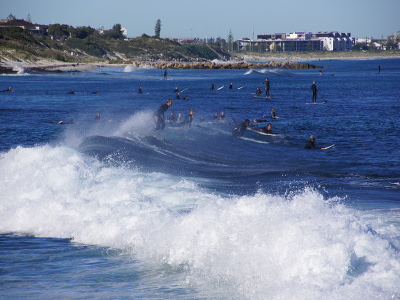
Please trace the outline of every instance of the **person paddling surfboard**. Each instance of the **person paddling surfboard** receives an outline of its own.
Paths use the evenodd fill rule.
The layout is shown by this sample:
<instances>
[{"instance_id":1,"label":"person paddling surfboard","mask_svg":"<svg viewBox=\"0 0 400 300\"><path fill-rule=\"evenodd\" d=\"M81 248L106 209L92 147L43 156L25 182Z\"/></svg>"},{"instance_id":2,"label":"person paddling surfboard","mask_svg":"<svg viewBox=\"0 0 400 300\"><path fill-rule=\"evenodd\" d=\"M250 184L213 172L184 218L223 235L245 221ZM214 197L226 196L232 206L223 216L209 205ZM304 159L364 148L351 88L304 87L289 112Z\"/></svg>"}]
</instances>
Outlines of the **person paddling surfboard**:
<instances>
[{"instance_id":1,"label":"person paddling surfboard","mask_svg":"<svg viewBox=\"0 0 400 300\"><path fill-rule=\"evenodd\" d=\"M317 148L315 145L316 136L311 134L310 139L307 143L305 147L305 149L314 149L327 150L332 148L335 144L334 144L330 146L321 148Z\"/></svg>"}]
</instances>

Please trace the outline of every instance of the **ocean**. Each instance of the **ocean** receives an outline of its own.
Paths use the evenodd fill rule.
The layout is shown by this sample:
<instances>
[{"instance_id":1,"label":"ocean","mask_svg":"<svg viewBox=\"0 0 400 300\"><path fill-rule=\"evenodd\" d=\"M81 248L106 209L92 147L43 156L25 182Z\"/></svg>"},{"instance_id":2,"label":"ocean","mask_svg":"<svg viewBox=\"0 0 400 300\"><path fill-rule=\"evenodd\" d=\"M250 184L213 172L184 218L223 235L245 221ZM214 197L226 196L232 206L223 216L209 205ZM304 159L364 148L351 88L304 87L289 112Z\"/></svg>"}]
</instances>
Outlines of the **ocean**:
<instances>
[{"instance_id":1,"label":"ocean","mask_svg":"<svg viewBox=\"0 0 400 300\"><path fill-rule=\"evenodd\" d=\"M164 71L152 68L106 67L79 73L34 73L21 68L18 74L0 76L0 90L11 86L14 92L0 92L0 299L345 299L400 299L400 58L387 59L310 61L325 67L321 76L318 69L302 70L272 69L235 70L168 70L168 79L164 80ZM195 110L191 127L174 127L168 122L164 130L154 131L153 113L169 98L173 98L173 104L166 113L166 119L172 111L185 117L190 108ZM267 136L246 129L242 138L233 137L232 131L243 119L262 119L267 122L252 124L261 127L271 122L274 135ZM255 91L267 77L271 83L271 99L255 99ZM335 145L329 150L304 150L310 135L315 135L317 148ZM311 82L315 80L319 91L316 105L311 103ZM213 115L224 111L226 116L223 120L213 120ZM187 100L176 99L175 87L182 91L181 98L188 96ZM277 119L271 119L271 108L276 108ZM137 93L140 85L144 93Z\"/></svg>"}]
</instances>

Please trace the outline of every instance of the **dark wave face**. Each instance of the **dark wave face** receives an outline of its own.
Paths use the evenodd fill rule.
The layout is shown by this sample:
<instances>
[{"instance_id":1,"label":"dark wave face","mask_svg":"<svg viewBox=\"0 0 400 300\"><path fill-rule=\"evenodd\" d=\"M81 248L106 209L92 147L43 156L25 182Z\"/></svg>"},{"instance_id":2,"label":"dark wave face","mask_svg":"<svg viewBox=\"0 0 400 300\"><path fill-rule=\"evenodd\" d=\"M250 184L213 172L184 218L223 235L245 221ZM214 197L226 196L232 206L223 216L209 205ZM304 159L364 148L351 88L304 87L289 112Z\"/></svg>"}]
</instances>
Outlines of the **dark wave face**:
<instances>
[{"instance_id":1,"label":"dark wave face","mask_svg":"<svg viewBox=\"0 0 400 300\"><path fill-rule=\"evenodd\" d=\"M205 180L204 185L208 186L207 179L213 180L212 187L221 189L229 193L252 193L257 190L286 189L294 183L299 184L298 176L302 175L304 182L311 181L313 177L325 176L322 171L315 174L310 173L310 162L299 160L299 156L309 154L302 147L298 148L297 141L288 136L281 135L265 136L247 129L243 137L236 137L232 135L232 129L238 124L228 120L226 121L208 122L194 125L190 128L179 128L167 126L163 131L148 131L144 134L123 134L119 136L108 136L94 135L83 140L79 147L79 151L88 154L108 163L133 168L137 168L145 172L160 172L180 176L201 178ZM325 161L322 155L318 161L318 154L314 159L313 164L324 164L328 167L329 163ZM285 151L279 150L283 147Z\"/></svg>"},{"instance_id":2,"label":"dark wave face","mask_svg":"<svg viewBox=\"0 0 400 300\"><path fill-rule=\"evenodd\" d=\"M85 139L79 146L79 150L87 154L94 156L103 161L138 168L146 172L161 172L179 176L196 177L224 180L230 182L240 182L247 185L254 185L254 177L258 177L278 169L262 157L253 155L257 146L259 155L261 148L267 146L269 142L263 137L259 137L255 134L246 136L242 139L232 136L231 131L234 123L209 123L202 125L196 125L189 128L179 128L167 127L162 132L150 131L151 135L141 136L119 137L92 136Z\"/></svg>"}]
</instances>

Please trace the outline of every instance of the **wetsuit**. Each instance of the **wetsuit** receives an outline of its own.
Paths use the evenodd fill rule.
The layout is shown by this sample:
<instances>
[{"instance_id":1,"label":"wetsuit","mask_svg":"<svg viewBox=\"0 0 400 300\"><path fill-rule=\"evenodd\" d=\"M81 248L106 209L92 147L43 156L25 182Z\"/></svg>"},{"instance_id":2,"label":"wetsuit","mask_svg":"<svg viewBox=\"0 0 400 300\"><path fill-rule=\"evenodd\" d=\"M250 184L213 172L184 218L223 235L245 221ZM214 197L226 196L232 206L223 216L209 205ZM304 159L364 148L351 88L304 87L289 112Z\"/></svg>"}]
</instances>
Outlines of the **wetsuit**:
<instances>
[{"instance_id":1,"label":"wetsuit","mask_svg":"<svg viewBox=\"0 0 400 300\"><path fill-rule=\"evenodd\" d=\"M186 125L189 127L191 127L191 124L193 120L193 115L189 114L188 114L183 121L177 124L176 126L178 127L182 127Z\"/></svg>"},{"instance_id":2,"label":"wetsuit","mask_svg":"<svg viewBox=\"0 0 400 300\"><path fill-rule=\"evenodd\" d=\"M309 140L306 145L305 148L306 149L316 149L316 147L314 143L314 142L315 141Z\"/></svg>"},{"instance_id":3,"label":"wetsuit","mask_svg":"<svg viewBox=\"0 0 400 300\"><path fill-rule=\"evenodd\" d=\"M318 90L316 85L314 82L311 87L312 93L312 102L315 103L316 103L317 95Z\"/></svg>"},{"instance_id":4,"label":"wetsuit","mask_svg":"<svg viewBox=\"0 0 400 300\"><path fill-rule=\"evenodd\" d=\"M267 126L259 128L259 131L262 132L272 134L272 129L268 129L268 127Z\"/></svg>"},{"instance_id":5,"label":"wetsuit","mask_svg":"<svg viewBox=\"0 0 400 300\"><path fill-rule=\"evenodd\" d=\"M266 97L270 97L270 81L266 81L265 83L266 85L265 90L266 88Z\"/></svg>"},{"instance_id":6,"label":"wetsuit","mask_svg":"<svg viewBox=\"0 0 400 300\"><path fill-rule=\"evenodd\" d=\"M248 126L245 122L243 122L238 125L238 126L233 129L233 135L239 137L243 136L244 133Z\"/></svg>"},{"instance_id":7,"label":"wetsuit","mask_svg":"<svg viewBox=\"0 0 400 300\"><path fill-rule=\"evenodd\" d=\"M168 110L169 106L165 103L166 104L162 104L159 108L154 114L154 115L156 122L156 126L155 130L164 129L166 125L165 126L165 122L164 113Z\"/></svg>"}]
</instances>

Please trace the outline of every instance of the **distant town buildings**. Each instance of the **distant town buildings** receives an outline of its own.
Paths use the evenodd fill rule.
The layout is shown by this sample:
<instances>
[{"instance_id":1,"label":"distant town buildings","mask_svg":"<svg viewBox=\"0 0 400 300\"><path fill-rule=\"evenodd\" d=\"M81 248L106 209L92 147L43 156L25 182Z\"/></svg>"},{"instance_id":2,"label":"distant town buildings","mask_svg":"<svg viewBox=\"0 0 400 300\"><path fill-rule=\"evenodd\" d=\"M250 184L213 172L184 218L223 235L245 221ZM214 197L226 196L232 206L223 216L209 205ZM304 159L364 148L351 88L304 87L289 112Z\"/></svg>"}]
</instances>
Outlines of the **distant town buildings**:
<instances>
[{"instance_id":1,"label":"distant town buildings","mask_svg":"<svg viewBox=\"0 0 400 300\"><path fill-rule=\"evenodd\" d=\"M367 47L371 47L382 50L393 49L400 49L400 31L385 39L366 38L362 39L352 38L350 33L346 33L334 31L328 32L319 32L315 33L311 32L277 33L267 34L258 34L256 40L247 38L234 41L235 46L233 50L243 51L276 52L311 51L348 51L353 50L357 44L363 44ZM0 27L19 27L25 30L30 30L31 34L44 35L48 34L49 25L33 24L22 19L0 19ZM181 44L209 44L220 43L221 46L228 42L221 37L217 38L207 37L203 39L194 37L181 39L175 38L170 39ZM127 28L121 27L124 37L128 36ZM97 29L101 34L105 32L104 28ZM390 47L388 41L391 41Z\"/></svg>"},{"instance_id":2,"label":"distant town buildings","mask_svg":"<svg viewBox=\"0 0 400 300\"><path fill-rule=\"evenodd\" d=\"M237 41L239 50L250 50L279 52L296 51L319 51L323 50L328 51L347 51L352 50L356 39L352 38L350 33L332 32L320 32L316 33L308 32L294 32L292 33L285 33L263 34L257 35L257 40L242 39Z\"/></svg>"}]
</instances>

